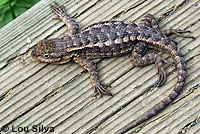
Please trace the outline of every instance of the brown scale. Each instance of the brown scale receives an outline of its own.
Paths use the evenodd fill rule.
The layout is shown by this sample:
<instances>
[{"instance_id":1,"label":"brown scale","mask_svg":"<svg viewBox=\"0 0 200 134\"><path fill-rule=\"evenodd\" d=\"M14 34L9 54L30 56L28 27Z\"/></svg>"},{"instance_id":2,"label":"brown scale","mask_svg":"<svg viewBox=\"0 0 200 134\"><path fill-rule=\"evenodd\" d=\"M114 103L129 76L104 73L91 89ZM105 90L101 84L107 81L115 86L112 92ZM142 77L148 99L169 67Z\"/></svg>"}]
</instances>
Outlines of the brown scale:
<instances>
[{"instance_id":1,"label":"brown scale","mask_svg":"<svg viewBox=\"0 0 200 134\"><path fill-rule=\"evenodd\" d=\"M164 84L166 80L166 75L163 66L163 62L171 64L158 55L153 53L146 54L146 49L151 48L156 49L163 52L167 52L171 56L175 63L178 73L178 79L174 89L172 91L166 98L157 105L148 113L144 115L139 119L132 122L118 132L118 134L122 134L139 125L145 121L149 119L161 111L166 107L176 98L183 88L186 76L186 69L183 56L176 46L176 41L166 37L171 34L175 34L179 36L193 38L195 37L184 35L181 34L190 31L171 29L161 30L155 17L149 14L146 15L142 20L139 25L131 22L127 23L122 21L109 21L96 23L87 27L81 32L77 34L78 27L78 23L67 15L64 7L56 5L51 6L53 11L57 14L58 18L62 20L68 27L69 31L69 35L62 38L58 38L47 40L41 40L35 47L31 54L33 58L37 59L38 61L59 64L68 63L66 62L72 61L78 64L89 71L91 81L96 93L102 95L107 95L111 96L113 95L110 91L106 89L106 85L102 84L98 78L98 73L96 63L90 59L97 58L110 57L122 55L132 51L133 57L133 64L138 67L147 65L151 64L155 64L158 70L159 78L158 87Z\"/></svg>"}]
</instances>

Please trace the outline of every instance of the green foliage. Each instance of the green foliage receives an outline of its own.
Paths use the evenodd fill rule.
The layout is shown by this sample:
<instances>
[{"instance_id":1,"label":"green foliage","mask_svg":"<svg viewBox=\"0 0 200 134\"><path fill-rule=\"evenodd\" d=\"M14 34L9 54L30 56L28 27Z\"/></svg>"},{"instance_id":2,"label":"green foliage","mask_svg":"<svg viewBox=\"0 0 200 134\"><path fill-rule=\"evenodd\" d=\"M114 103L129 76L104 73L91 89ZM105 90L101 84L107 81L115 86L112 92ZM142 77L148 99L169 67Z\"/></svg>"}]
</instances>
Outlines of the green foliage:
<instances>
[{"instance_id":1,"label":"green foliage","mask_svg":"<svg viewBox=\"0 0 200 134\"><path fill-rule=\"evenodd\" d=\"M8 23L17 17L30 8L38 2L41 0L0 0L0 28L1 28Z\"/></svg>"}]
</instances>

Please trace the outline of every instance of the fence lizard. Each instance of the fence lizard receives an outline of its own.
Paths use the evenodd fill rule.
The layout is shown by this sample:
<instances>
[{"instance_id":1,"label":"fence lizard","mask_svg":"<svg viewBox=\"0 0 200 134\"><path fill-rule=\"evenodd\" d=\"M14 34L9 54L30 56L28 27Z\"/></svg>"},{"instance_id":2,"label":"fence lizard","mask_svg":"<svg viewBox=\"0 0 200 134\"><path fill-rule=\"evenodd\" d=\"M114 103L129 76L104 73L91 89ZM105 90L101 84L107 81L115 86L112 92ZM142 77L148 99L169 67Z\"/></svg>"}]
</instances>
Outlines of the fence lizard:
<instances>
[{"instance_id":1,"label":"fence lizard","mask_svg":"<svg viewBox=\"0 0 200 134\"><path fill-rule=\"evenodd\" d=\"M58 16L57 18L63 21L68 27L69 35L65 36L61 38L45 39L41 40L35 47L31 53L32 57L41 62L44 62L56 64L63 64L72 61L78 64L89 71L91 81L97 94L113 96L113 95L110 91L106 89L106 85L102 84L98 78L98 73L96 64L91 60L97 58L111 57L123 55L128 53L132 53L133 57L132 59L134 66L140 67L141 66L145 66L151 64L155 64L158 70L159 78L158 87L164 84L166 80L166 76L165 72L163 68L163 62L169 63L158 55L153 53L145 54L147 48L152 48L167 53L171 56L175 63L174 64L177 69L178 73L178 80L175 87L169 95L148 113L118 132L118 134L124 133L137 126L143 122L149 119L165 108L167 106L176 98L183 88L186 76L186 69L183 57L181 53L178 49L176 43L173 39L168 38L168 35L173 34L184 37L195 38L192 36L188 36L181 34L184 33L189 32L189 31L177 29L169 29L161 31L161 30L155 17L151 14L147 14L141 21L138 25L132 22L114 21L109 21L99 22L91 25L86 28L79 33L77 32L79 27L78 23L72 18L68 16L64 7L58 5L56 2L55 5L51 5L51 7L54 12Z\"/></svg>"}]
</instances>

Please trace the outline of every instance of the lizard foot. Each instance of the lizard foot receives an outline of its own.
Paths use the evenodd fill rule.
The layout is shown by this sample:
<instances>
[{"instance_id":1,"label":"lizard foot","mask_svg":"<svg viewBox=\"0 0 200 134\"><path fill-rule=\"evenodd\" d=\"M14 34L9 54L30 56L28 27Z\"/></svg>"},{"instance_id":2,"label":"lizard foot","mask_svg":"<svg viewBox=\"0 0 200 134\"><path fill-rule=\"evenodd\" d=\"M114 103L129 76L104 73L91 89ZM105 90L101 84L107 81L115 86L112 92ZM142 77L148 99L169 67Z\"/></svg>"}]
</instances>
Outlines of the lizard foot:
<instances>
[{"instance_id":1,"label":"lizard foot","mask_svg":"<svg viewBox=\"0 0 200 134\"><path fill-rule=\"evenodd\" d=\"M64 7L65 6L60 6L55 2L54 1L55 5L51 5L51 8L53 12L58 16L52 19L56 20L58 19L62 21L67 25L69 34L72 35L76 34L78 31L79 26L77 22L72 18L68 15Z\"/></svg>"},{"instance_id":2,"label":"lizard foot","mask_svg":"<svg viewBox=\"0 0 200 134\"><path fill-rule=\"evenodd\" d=\"M104 95L113 96L113 95L109 90L105 89L112 86L105 85L100 83L99 84L95 84L94 86L95 90L95 96L99 94L100 96Z\"/></svg>"},{"instance_id":3,"label":"lizard foot","mask_svg":"<svg viewBox=\"0 0 200 134\"><path fill-rule=\"evenodd\" d=\"M162 61L163 62L171 66L175 67L177 66L173 63L170 63L170 62L166 60L161 57L159 57L159 58L156 62L157 67L159 76L159 79L157 85L159 87L163 85L166 81L166 74L162 65Z\"/></svg>"},{"instance_id":4,"label":"lizard foot","mask_svg":"<svg viewBox=\"0 0 200 134\"><path fill-rule=\"evenodd\" d=\"M158 68L159 79L157 85L159 87L163 85L166 81L166 74L163 68Z\"/></svg>"},{"instance_id":5,"label":"lizard foot","mask_svg":"<svg viewBox=\"0 0 200 134\"><path fill-rule=\"evenodd\" d=\"M65 6L60 6L55 2L54 1L55 5L50 5L52 10L58 17L57 17L53 19L58 19L62 20L63 16L67 15L66 14L66 11L64 7Z\"/></svg>"},{"instance_id":6,"label":"lizard foot","mask_svg":"<svg viewBox=\"0 0 200 134\"><path fill-rule=\"evenodd\" d=\"M163 32L164 35L168 36L172 34L174 34L181 37L190 38L195 39L195 37L194 36L186 35L182 34L185 33L190 33L192 32L188 30L174 29L165 29Z\"/></svg>"},{"instance_id":7,"label":"lizard foot","mask_svg":"<svg viewBox=\"0 0 200 134\"><path fill-rule=\"evenodd\" d=\"M176 67L176 65L175 64L168 61L162 58L162 61L167 64L171 66Z\"/></svg>"},{"instance_id":8,"label":"lizard foot","mask_svg":"<svg viewBox=\"0 0 200 134\"><path fill-rule=\"evenodd\" d=\"M166 74L163 67L163 62L167 62L166 63L171 65L171 63L170 63L162 58L163 57L158 56L155 62L158 72L159 76L159 79L157 85L159 87L163 85L166 81Z\"/></svg>"}]
</instances>

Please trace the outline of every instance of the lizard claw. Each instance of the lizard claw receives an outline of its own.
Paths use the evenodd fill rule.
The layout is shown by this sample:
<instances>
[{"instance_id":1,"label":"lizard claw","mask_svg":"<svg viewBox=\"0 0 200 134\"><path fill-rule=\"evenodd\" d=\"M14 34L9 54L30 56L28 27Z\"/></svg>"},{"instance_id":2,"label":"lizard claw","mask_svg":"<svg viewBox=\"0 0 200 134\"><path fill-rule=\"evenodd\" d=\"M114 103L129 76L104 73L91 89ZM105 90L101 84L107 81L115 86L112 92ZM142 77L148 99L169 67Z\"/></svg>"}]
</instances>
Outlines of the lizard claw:
<instances>
[{"instance_id":1,"label":"lizard claw","mask_svg":"<svg viewBox=\"0 0 200 134\"><path fill-rule=\"evenodd\" d=\"M159 56L156 61L155 64L156 62L157 71L158 69L159 79L157 85L159 87L163 85L166 81L166 74L164 70L163 65L162 63L165 62L166 62L166 63L171 65L172 64L161 57Z\"/></svg>"},{"instance_id":2,"label":"lizard claw","mask_svg":"<svg viewBox=\"0 0 200 134\"><path fill-rule=\"evenodd\" d=\"M54 17L53 20L60 20L60 18L58 17Z\"/></svg>"},{"instance_id":3,"label":"lizard claw","mask_svg":"<svg viewBox=\"0 0 200 134\"><path fill-rule=\"evenodd\" d=\"M62 18L62 15L63 17L66 13L65 8L62 6L60 6L55 2L54 1L55 5L50 5L53 12L60 18Z\"/></svg>"},{"instance_id":4,"label":"lizard claw","mask_svg":"<svg viewBox=\"0 0 200 134\"><path fill-rule=\"evenodd\" d=\"M157 85L158 84L157 86L159 87L163 85L166 81L166 74L163 68L158 68L159 78Z\"/></svg>"},{"instance_id":5,"label":"lizard claw","mask_svg":"<svg viewBox=\"0 0 200 134\"><path fill-rule=\"evenodd\" d=\"M100 96L104 95L113 96L113 95L110 91L105 88L110 87L112 86L108 85L110 86L106 85L99 83L100 84L96 84L94 85L95 91L95 96L98 94L100 94Z\"/></svg>"}]
</instances>

